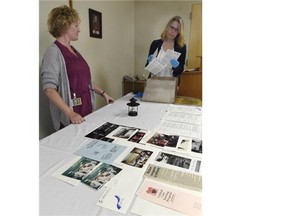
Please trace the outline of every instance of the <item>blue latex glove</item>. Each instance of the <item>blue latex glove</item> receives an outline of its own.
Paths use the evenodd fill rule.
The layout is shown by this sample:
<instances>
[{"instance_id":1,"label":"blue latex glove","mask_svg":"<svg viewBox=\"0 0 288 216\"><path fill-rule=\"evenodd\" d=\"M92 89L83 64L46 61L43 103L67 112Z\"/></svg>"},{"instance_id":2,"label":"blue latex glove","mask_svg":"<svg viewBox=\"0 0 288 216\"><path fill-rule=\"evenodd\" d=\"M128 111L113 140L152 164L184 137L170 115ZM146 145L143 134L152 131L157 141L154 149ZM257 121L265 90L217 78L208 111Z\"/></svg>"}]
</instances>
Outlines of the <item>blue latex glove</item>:
<instances>
[{"instance_id":1,"label":"blue latex glove","mask_svg":"<svg viewBox=\"0 0 288 216\"><path fill-rule=\"evenodd\" d=\"M151 56L148 56L147 60L149 64L153 59L153 55L149 55Z\"/></svg>"},{"instance_id":2,"label":"blue latex glove","mask_svg":"<svg viewBox=\"0 0 288 216\"><path fill-rule=\"evenodd\" d=\"M171 59L170 64L171 62L172 67L174 68L178 67L179 63L180 62L175 59Z\"/></svg>"}]
</instances>

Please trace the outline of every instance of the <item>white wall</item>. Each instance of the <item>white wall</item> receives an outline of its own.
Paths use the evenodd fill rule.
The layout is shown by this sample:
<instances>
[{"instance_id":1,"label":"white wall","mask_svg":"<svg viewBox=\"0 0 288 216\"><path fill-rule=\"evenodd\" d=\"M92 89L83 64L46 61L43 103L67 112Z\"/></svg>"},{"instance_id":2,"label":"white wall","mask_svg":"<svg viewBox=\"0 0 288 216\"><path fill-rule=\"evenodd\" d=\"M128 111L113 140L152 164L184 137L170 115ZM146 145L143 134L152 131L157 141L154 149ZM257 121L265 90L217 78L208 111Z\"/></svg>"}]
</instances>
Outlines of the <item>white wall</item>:
<instances>
[{"instance_id":1,"label":"white wall","mask_svg":"<svg viewBox=\"0 0 288 216\"><path fill-rule=\"evenodd\" d=\"M121 97L122 93L122 76L125 74L135 74L140 77L148 74L144 68L151 41L160 38L160 35L169 19L176 15L180 15L184 21L186 42L189 40L190 24L189 19L192 3L197 1L120 1L98 1L94 0L86 1L79 1L73 0L73 6L79 13L81 20L79 41L71 43L80 52L89 64L93 79L115 99ZM55 0L51 1L46 1L40 0L39 5L39 68L46 48L55 40L47 31L47 17L52 8L65 4L68 4L68 0L64 1ZM39 135L40 139L54 132L49 111L49 103L42 91L41 85L39 83ZM89 31L88 8L91 8L102 13L102 22L103 38L101 39L89 37ZM99 108L105 105L104 100L98 96L97 99L97 107Z\"/></svg>"}]
</instances>

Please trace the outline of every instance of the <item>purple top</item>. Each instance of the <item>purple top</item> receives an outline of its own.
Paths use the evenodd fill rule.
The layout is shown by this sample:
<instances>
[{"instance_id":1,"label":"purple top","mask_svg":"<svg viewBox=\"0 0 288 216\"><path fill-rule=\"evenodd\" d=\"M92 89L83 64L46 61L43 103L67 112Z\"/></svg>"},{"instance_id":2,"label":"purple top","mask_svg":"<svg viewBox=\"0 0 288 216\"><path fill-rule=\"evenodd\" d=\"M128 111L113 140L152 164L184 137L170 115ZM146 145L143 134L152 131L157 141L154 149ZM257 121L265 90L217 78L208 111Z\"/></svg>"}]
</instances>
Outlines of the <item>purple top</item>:
<instances>
[{"instance_id":1,"label":"purple top","mask_svg":"<svg viewBox=\"0 0 288 216\"><path fill-rule=\"evenodd\" d=\"M62 53L65 60L66 67L70 86L70 90L72 99L74 98L74 94L75 92L77 98L80 97L82 101L82 105L74 106L73 107L74 112L78 113L79 114L83 117L91 113L92 111L91 95L89 86L91 78L90 69L86 61L85 60L75 48L71 46L74 51L77 55L77 56L71 52L70 52L68 48L56 40L54 43L58 46Z\"/></svg>"}]
</instances>

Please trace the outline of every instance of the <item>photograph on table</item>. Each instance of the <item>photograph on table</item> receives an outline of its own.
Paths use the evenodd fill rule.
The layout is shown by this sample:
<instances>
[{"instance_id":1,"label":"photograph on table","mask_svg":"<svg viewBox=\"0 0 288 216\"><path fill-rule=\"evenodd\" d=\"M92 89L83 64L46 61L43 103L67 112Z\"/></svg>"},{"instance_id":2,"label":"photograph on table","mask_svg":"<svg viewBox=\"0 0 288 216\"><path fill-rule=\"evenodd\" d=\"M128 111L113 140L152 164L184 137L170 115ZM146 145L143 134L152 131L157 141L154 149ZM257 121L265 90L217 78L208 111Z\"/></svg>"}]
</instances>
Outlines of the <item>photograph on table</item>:
<instances>
[{"instance_id":1,"label":"photograph on table","mask_svg":"<svg viewBox=\"0 0 288 216\"><path fill-rule=\"evenodd\" d=\"M146 150L145 150L138 148L134 148L121 162L123 163L134 167L143 168L143 167L146 163L152 154L154 152Z\"/></svg>"},{"instance_id":2,"label":"photograph on table","mask_svg":"<svg viewBox=\"0 0 288 216\"><path fill-rule=\"evenodd\" d=\"M146 143L156 145L162 147L169 147L176 148L179 138L179 136L175 135L168 135L161 133L156 132L150 139L148 139Z\"/></svg>"},{"instance_id":3,"label":"photograph on table","mask_svg":"<svg viewBox=\"0 0 288 216\"><path fill-rule=\"evenodd\" d=\"M180 137L179 142L177 146L177 150L187 152L192 152L202 154L202 140L199 139L189 138Z\"/></svg>"},{"instance_id":4,"label":"photograph on table","mask_svg":"<svg viewBox=\"0 0 288 216\"><path fill-rule=\"evenodd\" d=\"M122 139L127 140L135 134L139 129L131 127L125 126L119 126L118 128L111 133L106 136L106 137L114 139Z\"/></svg>"},{"instance_id":5,"label":"photograph on table","mask_svg":"<svg viewBox=\"0 0 288 216\"><path fill-rule=\"evenodd\" d=\"M99 163L99 161L93 160L90 159L85 157L81 157L81 158L65 171L62 175L72 178L78 179L81 180L93 170Z\"/></svg>"},{"instance_id":6,"label":"photograph on table","mask_svg":"<svg viewBox=\"0 0 288 216\"><path fill-rule=\"evenodd\" d=\"M82 182L95 189L98 190L103 186L121 171L122 169L118 167L109 164L103 163L95 169L88 175L84 178L83 177Z\"/></svg>"},{"instance_id":7,"label":"photograph on table","mask_svg":"<svg viewBox=\"0 0 288 216\"><path fill-rule=\"evenodd\" d=\"M85 136L86 137L90 138L97 139L109 142L113 142L115 140L110 138L105 137L120 126L119 125L108 122L106 122Z\"/></svg>"},{"instance_id":8,"label":"photograph on table","mask_svg":"<svg viewBox=\"0 0 288 216\"><path fill-rule=\"evenodd\" d=\"M161 151L157 156L155 159L155 162L164 165L170 165L186 169L190 170L194 172L198 173L200 172L201 164L201 159L192 157L189 158L181 156L177 154L172 154L165 152Z\"/></svg>"},{"instance_id":9,"label":"photograph on table","mask_svg":"<svg viewBox=\"0 0 288 216\"><path fill-rule=\"evenodd\" d=\"M138 131L132 136L128 139L128 141L137 143L141 143L140 142L145 135L146 135L147 131L148 130L140 130Z\"/></svg>"}]
</instances>

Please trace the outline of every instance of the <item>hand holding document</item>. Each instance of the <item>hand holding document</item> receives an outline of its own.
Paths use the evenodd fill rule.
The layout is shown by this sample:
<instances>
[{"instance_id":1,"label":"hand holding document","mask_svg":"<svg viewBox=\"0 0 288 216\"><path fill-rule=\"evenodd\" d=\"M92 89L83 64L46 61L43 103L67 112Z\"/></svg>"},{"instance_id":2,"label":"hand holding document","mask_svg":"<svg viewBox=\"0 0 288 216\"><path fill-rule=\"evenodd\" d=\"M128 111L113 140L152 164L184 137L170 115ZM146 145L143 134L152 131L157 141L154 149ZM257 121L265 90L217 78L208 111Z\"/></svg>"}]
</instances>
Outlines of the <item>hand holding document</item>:
<instances>
[{"instance_id":1,"label":"hand holding document","mask_svg":"<svg viewBox=\"0 0 288 216\"><path fill-rule=\"evenodd\" d=\"M173 51L174 50L167 50L165 54L165 55L160 58L157 58L156 55L158 54L155 54L157 49L153 55L153 60L144 68L147 70L152 73L156 75L167 66L171 68L172 67L171 62L172 59L176 60L177 59L178 59L181 54L181 53Z\"/></svg>"}]
</instances>

